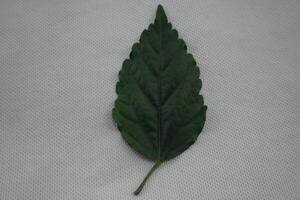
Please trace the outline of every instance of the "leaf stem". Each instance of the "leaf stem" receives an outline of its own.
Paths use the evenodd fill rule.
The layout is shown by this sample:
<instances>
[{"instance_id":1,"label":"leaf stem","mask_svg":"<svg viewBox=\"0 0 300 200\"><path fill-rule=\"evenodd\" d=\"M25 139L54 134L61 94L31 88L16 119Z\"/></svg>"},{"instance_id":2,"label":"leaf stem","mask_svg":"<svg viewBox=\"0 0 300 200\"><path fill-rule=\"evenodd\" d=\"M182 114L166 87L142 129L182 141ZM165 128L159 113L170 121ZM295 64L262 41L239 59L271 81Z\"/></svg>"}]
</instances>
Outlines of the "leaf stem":
<instances>
[{"instance_id":1,"label":"leaf stem","mask_svg":"<svg viewBox=\"0 0 300 200\"><path fill-rule=\"evenodd\" d=\"M138 195L142 190L144 186L148 179L155 170L160 166L162 162L161 161L157 161L147 174L142 182L139 186L134 193L134 195Z\"/></svg>"}]
</instances>

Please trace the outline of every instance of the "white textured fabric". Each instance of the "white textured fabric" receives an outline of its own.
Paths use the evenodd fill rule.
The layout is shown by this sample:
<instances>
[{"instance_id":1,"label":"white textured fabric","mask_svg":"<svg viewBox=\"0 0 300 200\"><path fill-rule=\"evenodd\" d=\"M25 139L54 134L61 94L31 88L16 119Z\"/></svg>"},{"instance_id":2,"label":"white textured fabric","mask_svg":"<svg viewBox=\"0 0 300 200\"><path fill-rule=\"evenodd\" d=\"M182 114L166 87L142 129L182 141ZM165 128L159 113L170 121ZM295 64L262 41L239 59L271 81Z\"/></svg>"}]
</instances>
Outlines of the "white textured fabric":
<instances>
[{"instance_id":1,"label":"white textured fabric","mask_svg":"<svg viewBox=\"0 0 300 200\"><path fill-rule=\"evenodd\" d=\"M115 87L118 72L124 59L128 58L132 44L138 40L141 33L154 19L156 8L159 3L163 5L169 19L187 44L189 52L193 54L200 68L203 85L202 93L208 107L206 124L196 143L182 155L163 165L155 172L137 199L164 200L233 199L300 200L300 0L193 0L185 1L93 0L0 0L0 200L125 200L134 199L132 194L153 164L142 158L128 147L112 122L111 111L116 96Z\"/></svg>"}]
</instances>

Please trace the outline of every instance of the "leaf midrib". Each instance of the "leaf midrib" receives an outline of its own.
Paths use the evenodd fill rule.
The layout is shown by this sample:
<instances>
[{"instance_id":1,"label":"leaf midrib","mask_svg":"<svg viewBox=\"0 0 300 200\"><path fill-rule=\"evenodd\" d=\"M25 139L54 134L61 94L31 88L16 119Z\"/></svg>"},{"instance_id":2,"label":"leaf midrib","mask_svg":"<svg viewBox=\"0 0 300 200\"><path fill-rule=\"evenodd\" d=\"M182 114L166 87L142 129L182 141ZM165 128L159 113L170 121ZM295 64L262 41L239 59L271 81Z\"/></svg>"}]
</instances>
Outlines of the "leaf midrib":
<instances>
[{"instance_id":1,"label":"leaf midrib","mask_svg":"<svg viewBox=\"0 0 300 200\"><path fill-rule=\"evenodd\" d=\"M162 106L161 97L161 83L162 65L162 47L163 47L162 43L163 39L162 41L163 34L162 29L162 25L163 24L159 23L159 35L160 43L159 41L160 46L159 51L159 61L160 59L159 65L158 82L158 101L159 99L158 108L158 125L157 136L158 140L157 144L158 148L158 156L157 161L160 162L161 160L161 138L162 118L162 114L161 110Z\"/></svg>"}]
</instances>

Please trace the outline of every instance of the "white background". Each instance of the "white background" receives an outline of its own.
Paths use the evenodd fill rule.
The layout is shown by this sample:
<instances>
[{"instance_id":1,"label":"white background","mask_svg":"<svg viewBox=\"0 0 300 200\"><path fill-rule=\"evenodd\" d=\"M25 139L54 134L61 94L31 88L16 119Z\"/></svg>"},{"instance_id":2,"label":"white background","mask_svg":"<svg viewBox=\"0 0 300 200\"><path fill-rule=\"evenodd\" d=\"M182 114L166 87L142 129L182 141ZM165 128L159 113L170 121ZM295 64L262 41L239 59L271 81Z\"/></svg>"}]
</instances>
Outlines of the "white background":
<instances>
[{"instance_id":1,"label":"white background","mask_svg":"<svg viewBox=\"0 0 300 200\"><path fill-rule=\"evenodd\" d=\"M300 0L227 0L151 1L130 0L0 0L0 200L126 200L130 199L171 200L198 200L203 199L300 200ZM189 52L193 54L200 68L203 85L201 92L208 107L206 124L196 143L182 155L160 167L150 179L139 197L135 198L132 193L153 164L135 153L122 139L111 119L111 109L116 98L115 87L118 72L124 59L128 58L132 44L138 40L141 32L154 20L156 8L159 3L163 5L169 19L187 44Z\"/></svg>"}]
</instances>

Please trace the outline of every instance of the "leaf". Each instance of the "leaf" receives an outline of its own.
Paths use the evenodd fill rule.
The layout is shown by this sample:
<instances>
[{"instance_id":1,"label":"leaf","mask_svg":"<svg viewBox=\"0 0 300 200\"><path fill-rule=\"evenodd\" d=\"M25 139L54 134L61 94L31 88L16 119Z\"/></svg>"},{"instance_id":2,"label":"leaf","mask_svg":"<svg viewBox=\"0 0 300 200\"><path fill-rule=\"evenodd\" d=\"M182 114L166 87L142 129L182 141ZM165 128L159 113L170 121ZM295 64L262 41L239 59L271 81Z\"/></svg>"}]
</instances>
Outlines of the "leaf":
<instances>
[{"instance_id":1,"label":"leaf","mask_svg":"<svg viewBox=\"0 0 300 200\"><path fill-rule=\"evenodd\" d=\"M167 20L163 7L159 4L154 24L150 24L147 30L143 31L140 38L139 43L135 43L130 54L130 59L125 60L123 64L122 69L119 73L119 81L116 87L116 91L118 95L113 112L113 118L124 139L135 150L147 158L156 162L138 189L134 193L136 196L142 189L144 184L155 169L163 162L171 159L179 155L193 144L196 140L204 125L207 107L204 105L203 98L199 93L202 85L201 81L199 77L200 72L192 55L187 53L187 48L184 41L178 38L178 33Z\"/></svg>"}]
</instances>

